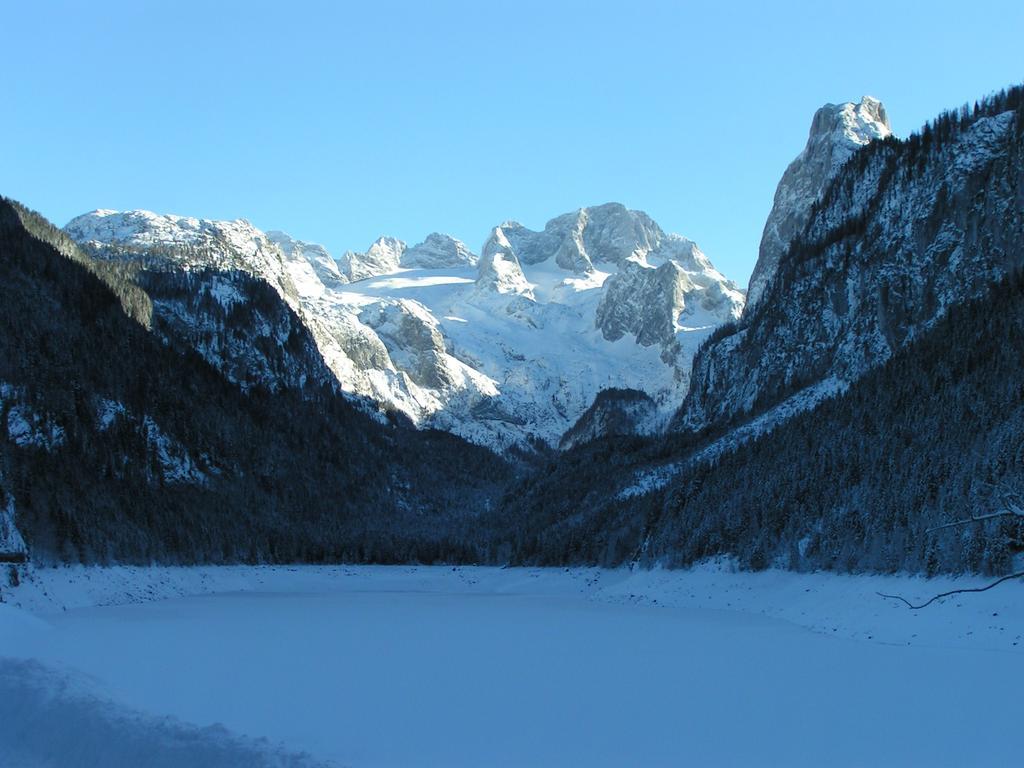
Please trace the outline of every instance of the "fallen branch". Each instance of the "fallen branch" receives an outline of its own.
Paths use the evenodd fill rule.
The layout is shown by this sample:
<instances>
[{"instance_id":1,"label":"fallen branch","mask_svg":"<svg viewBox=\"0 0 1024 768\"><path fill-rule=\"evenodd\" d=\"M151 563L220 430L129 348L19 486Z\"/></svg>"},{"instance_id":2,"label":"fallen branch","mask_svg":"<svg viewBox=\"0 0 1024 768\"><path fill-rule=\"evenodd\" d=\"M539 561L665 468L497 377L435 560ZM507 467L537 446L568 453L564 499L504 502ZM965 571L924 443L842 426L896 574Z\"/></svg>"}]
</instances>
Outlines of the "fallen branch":
<instances>
[{"instance_id":1,"label":"fallen branch","mask_svg":"<svg viewBox=\"0 0 1024 768\"><path fill-rule=\"evenodd\" d=\"M972 522L976 522L1003 517L1024 517L1024 511L1015 506L1006 510L994 513L983 515L973 515L969 518L955 521L948 523L928 528L925 532L928 533L951 527L965 525Z\"/></svg>"},{"instance_id":2,"label":"fallen branch","mask_svg":"<svg viewBox=\"0 0 1024 768\"><path fill-rule=\"evenodd\" d=\"M1003 509L993 513L982 515L971 515L971 517L928 528L925 532L928 533L947 528L965 525L973 522L977 522L1004 517L1017 517L1024 518L1024 499L1016 492L1000 486L995 486L989 483L984 484L995 488L1003 504Z\"/></svg>"},{"instance_id":3,"label":"fallen branch","mask_svg":"<svg viewBox=\"0 0 1024 768\"><path fill-rule=\"evenodd\" d=\"M995 587L1004 582L1012 579L1024 577L1024 571L1007 575L985 586L977 588L966 588L953 590L936 595L920 605L913 604L905 598L899 595L892 595L876 592L881 598L898 600L904 603L911 609L921 609L926 607L936 601L955 594L984 592Z\"/></svg>"}]
</instances>

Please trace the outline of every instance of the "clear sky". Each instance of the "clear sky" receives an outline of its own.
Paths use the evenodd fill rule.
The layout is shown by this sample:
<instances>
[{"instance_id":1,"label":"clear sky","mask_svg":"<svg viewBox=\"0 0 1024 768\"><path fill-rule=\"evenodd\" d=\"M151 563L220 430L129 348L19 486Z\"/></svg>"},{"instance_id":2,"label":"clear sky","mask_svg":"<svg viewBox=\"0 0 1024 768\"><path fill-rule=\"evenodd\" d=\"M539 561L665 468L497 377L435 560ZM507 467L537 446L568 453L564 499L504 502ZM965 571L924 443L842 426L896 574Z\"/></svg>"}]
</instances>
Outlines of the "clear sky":
<instances>
[{"instance_id":1,"label":"clear sky","mask_svg":"<svg viewBox=\"0 0 1024 768\"><path fill-rule=\"evenodd\" d=\"M694 238L724 273L745 285L755 260L761 231L781 171L804 145L812 113L819 105L873 95L884 100L896 133L906 135L938 112L1024 79L1024 3L987 0L871 3L783 2L425 2L139 2L33 2L5 2L0 10L0 58L6 74L0 117L0 193L20 200L62 225L75 215L95 208L142 209L212 218L247 218L258 226L324 244L336 255L349 248L362 250L381 233L417 242L433 230L450 232L478 250L492 226L511 217L537 229L558 213L613 200L649 212L664 228Z\"/></svg>"}]
</instances>

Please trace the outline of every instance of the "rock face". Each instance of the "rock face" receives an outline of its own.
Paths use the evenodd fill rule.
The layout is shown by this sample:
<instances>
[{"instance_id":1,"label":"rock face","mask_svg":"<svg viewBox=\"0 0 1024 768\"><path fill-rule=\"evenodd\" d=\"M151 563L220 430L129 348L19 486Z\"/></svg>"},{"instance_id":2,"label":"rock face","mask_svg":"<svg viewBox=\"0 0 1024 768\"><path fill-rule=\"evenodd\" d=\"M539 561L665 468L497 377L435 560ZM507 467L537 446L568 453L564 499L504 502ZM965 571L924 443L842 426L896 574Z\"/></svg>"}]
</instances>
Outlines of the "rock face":
<instances>
[{"instance_id":1,"label":"rock face","mask_svg":"<svg viewBox=\"0 0 1024 768\"><path fill-rule=\"evenodd\" d=\"M668 262L657 268L648 268L634 262L626 265L614 278L610 278L604 295L597 308L596 323L606 339L616 341L628 332L634 334L639 345L648 346L673 340L678 329L677 320L686 305L684 297L687 288L692 285L681 268L674 262Z\"/></svg>"},{"instance_id":2,"label":"rock face","mask_svg":"<svg viewBox=\"0 0 1024 768\"><path fill-rule=\"evenodd\" d=\"M496 227L484 247L482 256L479 263L476 285L477 290L485 295L494 293L521 295L533 299L532 287L525 277L519 260L502 227Z\"/></svg>"},{"instance_id":3,"label":"rock face","mask_svg":"<svg viewBox=\"0 0 1024 768\"><path fill-rule=\"evenodd\" d=\"M373 243L365 253L347 252L339 259L339 268L349 282L353 282L396 271L400 266L402 258L406 250L406 245L403 241L387 236L379 238Z\"/></svg>"},{"instance_id":4,"label":"rock face","mask_svg":"<svg viewBox=\"0 0 1024 768\"><path fill-rule=\"evenodd\" d=\"M536 439L555 445L605 388L643 389L665 416L685 395L691 354L716 325L739 317L744 294L718 272L691 240L664 232L645 214L611 203L556 217L539 232L510 221L493 229L478 258L460 240L434 233L412 248L396 238L381 237L364 253L348 252L335 262L324 249L276 231L266 235L245 222L216 222L139 212L98 211L73 219L65 231L95 254L138 262L147 268L150 289L161 288L156 307L167 334L176 334L243 385L284 386L322 374L302 354L273 356L267 350L287 350L288 318L267 316L247 326L262 329L260 339L225 334L220 314L260 305L246 281L256 277L282 296L315 340L327 370L341 389L409 417L419 425L444 429L490 447L530 446Z\"/></svg>"},{"instance_id":5,"label":"rock face","mask_svg":"<svg viewBox=\"0 0 1024 768\"><path fill-rule=\"evenodd\" d=\"M855 152L872 141L892 135L884 105L876 99L866 96L858 103L828 104L820 108L814 116L806 146L799 156L788 166L776 190L773 206L763 232L758 259L751 277L747 297L747 312L751 310L760 300L768 283L776 274L779 263L790 243L802 231L808 220L812 206L841 168Z\"/></svg>"},{"instance_id":6,"label":"rock face","mask_svg":"<svg viewBox=\"0 0 1024 768\"><path fill-rule=\"evenodd\" d=\"M997 101L977 115L945 117L908 141L876 142L856 153L831 182L777 267L760 300L749 308L739 323L721 331L694 363L692 386L675 424L682 429L699 429L711 424L722 424L802 399L812 406L823 392L840 391L932 326L952 306L982 296L992 282L1024 265L1024 128L1017 114Z\"/></svg>"},{"instance_id":7,"label":"rock face","mask_svg":"<svg viewBox=\"0 0 1024 768\"><path fill-rule=\"evenodd\" d=\"M696 272L684 269L677 260L669 260L657 267L646 267L636 262L628 262L618 273L607 280L604 294L597 308L596 324L606 339L614 342L627 333L634 335L638 343L645 346L673 344L679 332L689 327L715 326L724 320L734 319L743 299L735 286L704 271Z\"/></svg>"},{"instance_id":8,"label":"rock face","mask_svg":"<svg viewBox=\"0 0 1024 768\"><path fill-rule=\"evenodd\" d=\"M421 243L406 250L400 260L401 266L407 268L436 269L465 266L474 266L479 258L461 241L448 235L439 233L432 233Z\"/></svg>"},{"instance_id":9,"label":"rock face","mask_svg":"<svg viewBox=\"0 0 1024 768\"><path fill-rule=\"evenodd\" d=\"M360 321L373 330L383 343L392 362L399 369L405 371L415 384L428 389L445 391L454 387L459 377L457 371L447 364L448 358L444 339L437 321L424 307L416 302L404 300L375 303L368 306L359 316Z\"/></svg>"},{"instance_id":10,"label":"rock face","mask_svg":"<svg viewBox=\"0 0 1024 768\"><path fill-rule=\"evenodd\" d=\"M338 289L349 279L340 271L338 262L332 258L323 246L299 241L280 231L268 231L267 236L270 241L279 247L283 255L285 264L289 269L293 280L300 289L304 285L309 285L315 294L318 290L317 281L325 288ZM312 277L308 277L311 271Z\"/></svg>"},{"instance_id":11,"label":"rock face","mask_svg":"<svg viewBox=\"0 0 1024 768\"><path fill-rule=\"evenodd\" d=\"M399 239L385 236L377 239L364 253L348 251L338 261L336 267L345 282L352 282L393 273L399 269L438 269L474 266L479 258L461 241L446 234L432 233L423 242L411 247ZM311 255L319 259L319 252L313 251Z\"/></svg>"}]
</instances>

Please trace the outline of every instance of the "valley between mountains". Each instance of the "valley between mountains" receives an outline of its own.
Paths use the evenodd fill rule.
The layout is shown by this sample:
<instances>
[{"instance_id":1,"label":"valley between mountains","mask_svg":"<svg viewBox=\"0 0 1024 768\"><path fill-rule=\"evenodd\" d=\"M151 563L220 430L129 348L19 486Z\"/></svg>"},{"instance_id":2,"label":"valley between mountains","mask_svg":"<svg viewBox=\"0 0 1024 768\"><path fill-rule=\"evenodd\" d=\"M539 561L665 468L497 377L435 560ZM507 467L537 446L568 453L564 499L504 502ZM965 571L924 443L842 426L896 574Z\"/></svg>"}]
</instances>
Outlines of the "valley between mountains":
<instances>
[{"instance_id":1,"label":"valley between mountains","mask_svg":"<svg viewBox=\"0 0 1024 768\"><path fill-rule=\"evenodd\" d=\"M449 2L42 2L4 4L0 52L9 73L0 121L0 768L990 768L1019 765L1024 648L1024 86L1020 60L1024 4L1005 1L942 4Z\"/></svg>"},{"instance_id":2,"label":"valley between mountains","mask_svg":"<svg viewBox=\"0 0 1024 768\"><path fill-rule=\"evenodd\" d=\"M941 115L908 138L896 138L877 98L823 106L812 118L807 144L780 180L748 290L719 272L695 243L617 202L580 208L533 230L511 220L494 226L479 248L435 232L414 246L384 235L364 250L335 254L279 231L262 231L245 221L213 221L146 211L94 210L58 229L17 202L2 202L3 317L0 545L8 559L45 563L420 562L681 566L723 554L752 569L1007 573L1024 544L1012 515L961 528L942 524L1004 509L1024 478L1020 448L1023 316L1022 90L1015 87Z\"/></svg>"}]
</instances>

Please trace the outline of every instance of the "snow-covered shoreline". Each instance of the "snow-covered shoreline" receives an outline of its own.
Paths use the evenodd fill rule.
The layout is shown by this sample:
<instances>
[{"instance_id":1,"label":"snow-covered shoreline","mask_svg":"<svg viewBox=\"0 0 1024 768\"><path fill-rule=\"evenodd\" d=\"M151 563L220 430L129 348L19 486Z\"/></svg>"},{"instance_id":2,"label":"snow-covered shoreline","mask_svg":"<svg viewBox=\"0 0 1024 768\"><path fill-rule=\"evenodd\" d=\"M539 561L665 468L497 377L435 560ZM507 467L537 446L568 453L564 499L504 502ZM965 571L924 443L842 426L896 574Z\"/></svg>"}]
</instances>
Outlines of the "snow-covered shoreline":
<instances>
[{"instance_id":1,"label":"snow-covered shoreline","mask_svg":"<svg viewBox=\"0 0 1024 768\"><path fill-rule=\"evenodd\" d=\"M729 560L715 560L685 570L574 568L503 568L479 566L238 565L224 566L71 566L30 568L19 587L0 590L5 604L45 618L46 614L74 609L135 604L193 596L233 593L309 593L392 590L453 593L575 595L593 601L667 608L692 608L721 610L776 618L816 632L852 639L903 645L924 645L1024 652L1024 584L1009 582L991 591L947 597L923 610L911 610L899 602L881 598L877 593L896 594L916 602L949 590L984 586L992 580L975 576L926 578L906 575L848 575L828 573L803 574L778 570L759 572L739 571Z\"/></svg>"}]
</instances>

